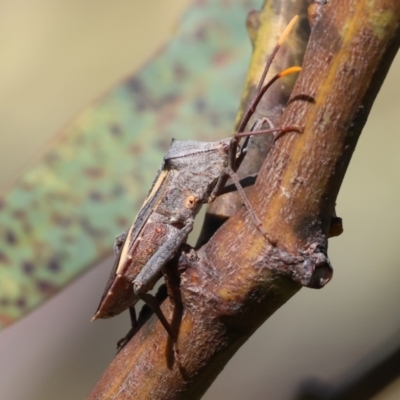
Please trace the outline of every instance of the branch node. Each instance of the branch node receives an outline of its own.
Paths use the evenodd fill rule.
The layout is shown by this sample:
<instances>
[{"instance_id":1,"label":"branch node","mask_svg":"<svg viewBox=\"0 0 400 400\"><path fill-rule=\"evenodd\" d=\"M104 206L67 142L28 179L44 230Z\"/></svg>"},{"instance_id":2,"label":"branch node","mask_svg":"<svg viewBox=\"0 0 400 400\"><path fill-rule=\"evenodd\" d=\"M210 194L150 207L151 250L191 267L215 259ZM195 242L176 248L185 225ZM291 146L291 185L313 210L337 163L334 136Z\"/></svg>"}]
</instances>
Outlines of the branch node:
<instances>
[{"instance_id":1,"label":"branch node","mask_svg":"<svg viewBox=\"0 0 400 400\"><path fill-rule=\"evenodd\" d=\"M260 257L260 259L256 262L255 267L269 270L276 274L280 275L289 276L293 281L297 282L303 286L311 288L319 289L323 287L331 280L333 273L333 269L325 251L319 243L312 243L306 249L296 256L281 248L274 247L270 247L267 253Z\"/></svg>"}]
</instances>

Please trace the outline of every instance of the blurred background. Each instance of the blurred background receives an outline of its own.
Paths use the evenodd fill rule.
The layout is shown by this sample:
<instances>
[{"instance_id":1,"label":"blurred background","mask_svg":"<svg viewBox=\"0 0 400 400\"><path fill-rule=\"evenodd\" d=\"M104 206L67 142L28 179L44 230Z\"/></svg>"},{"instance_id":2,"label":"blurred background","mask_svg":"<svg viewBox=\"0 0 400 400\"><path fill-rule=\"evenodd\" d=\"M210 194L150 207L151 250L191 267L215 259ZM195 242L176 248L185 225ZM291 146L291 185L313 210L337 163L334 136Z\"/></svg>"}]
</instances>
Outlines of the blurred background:
<instances>
[{"instance_id":1,"label":"blurred background","mask_svg":"<svg viewBox=\"0 0 400 400\"><path fill-rule=\"evenodd\" d=\"M335 271L333 280L322 290L303 289L262 326L239 351L209 390L203 399L298 399L300 393L324 391L330 394L354 383L380 362L400 349L399 269L400 197L399 181L400 159L397 153L400 145L400 59L397 58L378 97L350 165L337 202L337 212L344 222L344 234L330 241L329 254ZM83 109L127 75L144 64L168 38L190 0L167 2L160 0L111 1L99 0L95 2L40 0L33 2L0 0L0 192L25 171L49 140ZM111 263L109 259L86 274L34 312L0 333L0 398L5 400L84 399L114 356L115 342L129 329L128 315L90 324L90 321L109 273ZM400 381L395 381L373 399L385 400L400 398ZM87 286L97 286L101 292L88 292ZM395 375L395 366L388 369Z\"/></svg>"}]
</instances>

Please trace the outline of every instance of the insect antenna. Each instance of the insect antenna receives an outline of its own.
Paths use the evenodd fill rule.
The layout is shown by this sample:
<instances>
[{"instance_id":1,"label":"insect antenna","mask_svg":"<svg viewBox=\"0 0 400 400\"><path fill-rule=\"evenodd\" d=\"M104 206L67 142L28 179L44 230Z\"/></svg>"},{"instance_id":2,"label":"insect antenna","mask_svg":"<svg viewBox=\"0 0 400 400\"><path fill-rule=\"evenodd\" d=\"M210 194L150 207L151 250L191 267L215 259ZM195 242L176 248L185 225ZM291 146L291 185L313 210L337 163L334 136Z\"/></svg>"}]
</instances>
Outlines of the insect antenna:
<instances>
[{"instance_id":1,"label":"insect antenna","mask_svg":"<svg viewBox=\"0 0 400 400\"><path fill-rule=\"evenodd\" d=\"M261 99L270 86L278 79L284 76L301 71L301 67L296 66L288 68L275 75L273 78L264 85L265 79L275 56L299 17L296 14L289 23L280 37L272 52L268 58L261 77L256 89L256 93L240 122L237 132L232 138L230 145L229 163L236 172L244 158L249 142L250 136L261 134L279 132L279 135L291 131L301 131L300 127L294 126L272 128L265 130L258 130L249 132L245 132L246 126L254 112ZM242 137L246 137L245 141L238 157L237 156L237 148L239 142Z\"/></svg>"},{"instance_id":2,"label":"insect antenna","mask_svg":"<svg viewBox=\"0 0 400 400\"><path fill-rule=\"evenodd\" d=\"M261 77L256 90L256 95L253 99L250 105L247 109L240 123L238 128L237 133L243 132L249 120L254 113L258 104L266 90L278 79L283 76L287 75L291 73L297 72L302 69L299 67L291 67L294 68L298 68L298 70L289 72L283 75L279 75L292 68L289 68L281 73L277 75L263 87L266 76L269 70L275 56L293 27L299 18L296 14L289 23L280 37L272 52L268 58Z\"/></svg>"},{"instance_id":3,"label":"insect antenna","mask_svg":"<svg viewBox=\"0 0 400 400\"><path fill-rule=\"evenodd\" d=\"M288 75L294 73L301 71L301 67L295 66L296 67L291 67L284 70L277 74L264 86L263 86L254 99L252 103L255 107L259 102L265 93L274 82L280 78ZM240 138L244 137L257 135L262 134L278 132L283 133L291 131L295 131L302 132L301 128L297 126L290 126L286 127L276 127L268 129L252 131L248 131L238 132L235 136ZM255 109L251 111L254 113Z\"/></svg>"}]
</instances>

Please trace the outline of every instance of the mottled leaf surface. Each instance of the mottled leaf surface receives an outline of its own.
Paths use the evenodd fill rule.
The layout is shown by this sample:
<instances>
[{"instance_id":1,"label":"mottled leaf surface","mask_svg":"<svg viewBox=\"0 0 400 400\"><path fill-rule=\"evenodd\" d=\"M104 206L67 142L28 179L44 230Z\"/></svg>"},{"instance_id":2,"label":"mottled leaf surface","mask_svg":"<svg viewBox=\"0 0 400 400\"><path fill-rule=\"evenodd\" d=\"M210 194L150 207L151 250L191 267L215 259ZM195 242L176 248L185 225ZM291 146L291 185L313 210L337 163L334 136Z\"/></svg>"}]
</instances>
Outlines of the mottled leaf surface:
<instances>
[{"instance_id":1,"label":"mottled leaf surface","mask_svg":"<svg viewBox=\"0 0 400 400\"><path fill-rule=\"evenodd\" d=\"M0 328L9 325L40 304L83 272L111 253L114 237L129 226L139 209L172 138L185 139L216 140L230 135L240 98L251 49L245 26L247 11L260 7L261 0L239 0L233 1L210 0L195 2L187 11L167 46L143 68L89 107L58 136L44 154L0 199Z\"/></svg>"}]
</instances>

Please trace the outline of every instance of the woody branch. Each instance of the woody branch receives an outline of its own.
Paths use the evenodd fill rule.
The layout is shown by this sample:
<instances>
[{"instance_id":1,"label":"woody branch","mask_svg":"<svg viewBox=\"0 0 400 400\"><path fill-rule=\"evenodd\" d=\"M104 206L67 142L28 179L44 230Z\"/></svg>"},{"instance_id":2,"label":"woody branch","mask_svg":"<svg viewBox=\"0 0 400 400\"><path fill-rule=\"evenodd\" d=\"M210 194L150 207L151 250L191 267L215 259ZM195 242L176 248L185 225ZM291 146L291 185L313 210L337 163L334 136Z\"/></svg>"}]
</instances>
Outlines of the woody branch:
<instances>
[{"instance_id":1,"label":"woody branch","mask_svg":"<svg viewBox=\"0 0 400 400\"><path fill-rule=\"evenodd\" d=\"M303 69L280 122L281 126L296 125L304 127L303 134L289 133L277 141L262 167L254 189L248 197L265 230L271 234L276 244L268 243L254 226L244 208L228 220L198 252L198 258L182 257L181 261L188 269L182 274L180 289L184 310L179 326L178 346L180 353L179 363L174 358L170 343L162 326L154 317L143 327L114 360L90 396L91 399L199 399L230 358L257 328L304 285L321 286L330 279L330 266L327 257L327 239L336 197L357 141L372 105L400 43L400 3L396 0L338 0L313 9L314 22L303 64ZM176 308L168 298L163 305L163 311L170 320Z\"/></svg>"}]
</instances>

